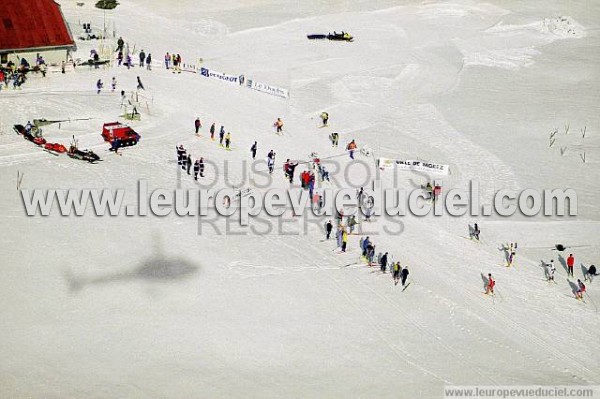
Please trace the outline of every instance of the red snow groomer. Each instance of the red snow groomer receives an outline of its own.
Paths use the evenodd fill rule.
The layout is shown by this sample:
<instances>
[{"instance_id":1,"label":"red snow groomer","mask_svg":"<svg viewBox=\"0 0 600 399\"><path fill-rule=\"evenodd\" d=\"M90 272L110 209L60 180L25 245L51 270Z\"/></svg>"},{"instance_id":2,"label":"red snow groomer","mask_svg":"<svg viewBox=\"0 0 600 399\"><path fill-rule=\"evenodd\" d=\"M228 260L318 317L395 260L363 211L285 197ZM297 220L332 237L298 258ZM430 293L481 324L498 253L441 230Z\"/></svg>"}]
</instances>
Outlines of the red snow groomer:
<instances>
[{"instance_id":1,"label":"red snow groomer","mask_svg":"<svg viewBox=\"0 0 600 399\"><path fill-rule=\"evenodd\" d=\"M105 123L103 126L102 135L105 141L110 143L113 147L132 146L137 144L141 136L130 127L122 124L119 122L113 122L111 123Z\"/></svg>"}]
</instances>

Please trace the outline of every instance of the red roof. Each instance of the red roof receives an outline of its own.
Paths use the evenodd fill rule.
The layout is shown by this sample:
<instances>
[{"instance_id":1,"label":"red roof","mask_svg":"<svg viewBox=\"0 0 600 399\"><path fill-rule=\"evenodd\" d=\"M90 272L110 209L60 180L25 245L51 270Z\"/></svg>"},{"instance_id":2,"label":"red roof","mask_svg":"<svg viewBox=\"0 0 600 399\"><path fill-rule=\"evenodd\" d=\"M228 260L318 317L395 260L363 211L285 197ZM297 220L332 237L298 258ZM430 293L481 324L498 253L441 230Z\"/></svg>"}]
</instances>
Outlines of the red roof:
<instances>
[{"instance_id":1,"label":"red roof","mask_svg":"<svg viewBox=\"0 0 600 399\"><path fill-rule=\"evenodd\" d=\"M2 6L0 6L0 50L14 50L74 45L73 39L58 4L52 0L2 0Z\"/></svg>"}]
</instances>

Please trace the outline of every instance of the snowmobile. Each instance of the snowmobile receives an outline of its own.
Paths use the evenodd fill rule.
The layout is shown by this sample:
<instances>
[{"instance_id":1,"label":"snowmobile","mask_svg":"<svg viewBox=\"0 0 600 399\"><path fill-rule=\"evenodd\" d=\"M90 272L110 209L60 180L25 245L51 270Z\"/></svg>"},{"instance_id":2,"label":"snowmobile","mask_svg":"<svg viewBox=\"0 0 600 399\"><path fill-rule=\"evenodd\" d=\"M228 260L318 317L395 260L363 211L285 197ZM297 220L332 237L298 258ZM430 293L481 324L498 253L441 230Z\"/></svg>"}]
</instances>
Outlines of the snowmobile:
<instances>
[{"instance_id":1,"label":"snowmobile","mask_svg":"<svg viewBox=\"0 0 600 399\"><path fill-rule=\"evenodd\" d=\"M334 31L333 34L329 33L327 35L323 34L313 34L307 35L307 38L311 40L322 39L326 39L336 41L343 41L352 42L353 40L353 36L348 33L343 31L339 33Z\"/></svg>"},{"instance_id":2,"label":"snowmobile","mask_svg":"<svg viewBox=\"0 0 600 399\"><path fill-rule=\"evenodd\" d=\"M99 156L90 150L79 150L75 145L71 145L67 153L70 158L86 161L92 163L94 163L101 160Z\"/></svg>"},{"instance_id":3,"label":"snowmobile","mask_svg":"<svg viewBox=\"0 0 600 399\"><path fill-rule=\"evenodd\" d=\"M327 38L330 40L339 41L345 41L352 42L354 37L349 34L350 33L344 32L338 33L334 31L334 34L328 34Z\"/></svg>"},{"instance_id":4,"label":"snowmobile","mask_svg":"<svg viewBox=\"0 0 600 399\"><path fill-rule=\"evenodd\" d=\"M25 136L23 137L37 145L41 146L46 144L46 140L41 136L41 129L33 127L29 133L23 125L18 124L13 126L13 128L17 134Z\"/></svg>"}]
</instances>

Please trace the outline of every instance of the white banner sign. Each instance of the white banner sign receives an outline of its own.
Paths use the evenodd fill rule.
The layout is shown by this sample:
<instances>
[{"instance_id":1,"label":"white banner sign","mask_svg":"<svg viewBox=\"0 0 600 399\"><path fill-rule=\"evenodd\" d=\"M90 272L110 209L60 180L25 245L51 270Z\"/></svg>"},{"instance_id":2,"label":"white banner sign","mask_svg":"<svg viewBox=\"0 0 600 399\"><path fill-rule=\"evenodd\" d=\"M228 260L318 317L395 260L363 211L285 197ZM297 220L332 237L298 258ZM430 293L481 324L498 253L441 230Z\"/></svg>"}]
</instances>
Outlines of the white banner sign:
<instances>
[{"instance_id":1,"label":"white banner sign","mask_svg":"<svg viewBox=\"0 0 600 399\"><path fill-rule=\"evenodd\" d=\"M219 80L226 82L237 84L241 84L239 79L243 79L243 74L242 77L233 75L229 75L224 73L211 70L207 68L201 67L199 72L202 76Z\"/></svg>"},{"instance_id":2,"label":"white banner sign","mask_svg":"<svg viewBox=\"0 0 600 399\"><path fill-rule=\"evenodd\" d=\"M416 170L436 174L448 175L449 171L449 165L437 164L430 162L425 161L409 160L395 160L384 158L379 158L378 162L380 169L391 168L395 166L399 169L406 170Z\"/></svg>"},{"instance_id":3,"label":"white banner sign","mask_svg":"<svg viewBox=\"0 0 600 399\"><path fill-rule=\"evenodd\" d=\"M247 87L262 92L272 95L284 98L289 98L289 93L287 89L285 89L263 83L261 83L251 79L247 79Z\"/></svg>"}]
</instances>

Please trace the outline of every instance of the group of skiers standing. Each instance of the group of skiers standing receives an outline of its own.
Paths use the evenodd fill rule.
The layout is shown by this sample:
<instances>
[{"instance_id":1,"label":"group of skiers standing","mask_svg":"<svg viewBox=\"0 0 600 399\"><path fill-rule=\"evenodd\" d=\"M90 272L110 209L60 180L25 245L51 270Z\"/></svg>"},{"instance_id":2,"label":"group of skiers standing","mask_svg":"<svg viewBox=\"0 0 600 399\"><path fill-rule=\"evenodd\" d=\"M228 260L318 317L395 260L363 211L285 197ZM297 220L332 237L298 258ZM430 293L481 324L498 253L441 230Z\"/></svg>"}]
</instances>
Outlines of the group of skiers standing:
<instances>
[{"instance_id":1,"label":"group of skiers standing","mask_svg":"<svg viewBox=\"0 0 600 399\"><path fill-rule=\"evenodd\" d=\"M382 273L386 274L388 267L391 274L395 285L401 282L403 287L406 284L409 273L408 266L402 267L399 261L395 262L391 261L390 256L388 252L378 254L377 264L374 262L375 250L375 246L370 239L368 236L365 238L361 238L359 244L362 252L361 257L367 260L369 268L378 264Z\"/></svg>"},{"instance_id":2,"label":"group of skiers standing","mask_svg":"<svg viewBox=\"0 0 600 399\"><path fill-rule=\"evenodd\" d=\"M178 164L183 170L187 170L187 174L191 175L192 164L193 166L194 178L197 182L198 178L198 174L200 177L204 177L204 172L205 166L203 157L193 162L191 155L182 145L176 146L177 154Z\"/></svg>"},{"instance_id":3,"label":"group of skiers standing","mask_svg":"<svg viewBox=\"0 0 600 399\"><path fill-rule=\"evenodd\" d=\"M167 52L164 57L164 61L165 67L168 71L172 66L173 72L174 73L181 73L181 68L182 60L180 54L169 54L169 52Z\"/></svg>"},{"instance_id":4,"label":"group of skiers standing","mask_svg":"<svg viewBox=\"0 0 600 399\"><path fill-rule=\"evenodd\" d=\"M549 263L542 262L545 268L547 281L556 283L554 278L555 276L556 269L553 258ZM577 299L583 300L583 296L586 291L585 283L580 280L582 279L577 279L577 284L574 289L574 293ZM569 254L566 260L566 264L567 276L570 276L574 278L574 272L575 258L573 254ZM590 265L584 272L584 281L588 281L592 282L593 277L597 275L597 270L595 265Z\"/></svg>"},{"instance_id":5,"label":"group of skiers standing","mask_svg":"<svg viewBox=\"0 0 600 399\"><path fill-rule=\"evenodd\" d=\"M96 85L97 94L100 94L102 90L104 87L104 83L101 78L97 80ZM117 82L116 77L113 76L111 80L111 92L115 91L117 87ZM139 76L137 78L137 87L136 85L137 90L145 90L145 88ZM122 96L123 98L124 91L122 91Z\"/></svg>"},{"instance_id":6,"label":"group of skiers standing","mask_svg":"<svg viewBox=\"0 0 600 399\"><path fill-rule=\"evenodd\" d=\"M227 150L231 150L231 133L225 131L224 125L221 125L219 132L219 145ZM194 122L194 129L196 136L200 136L199 130L202 128L202 123L199 117L197 117ZM211 140L215 141L216 125L214 121L210 127L209 131Z\"/></svg>"}]
</instances>

